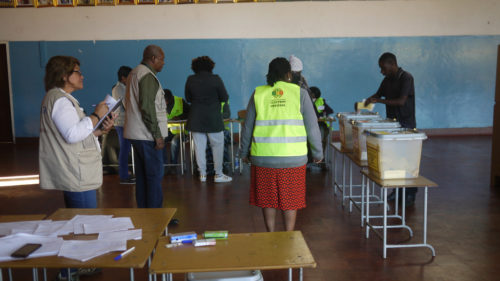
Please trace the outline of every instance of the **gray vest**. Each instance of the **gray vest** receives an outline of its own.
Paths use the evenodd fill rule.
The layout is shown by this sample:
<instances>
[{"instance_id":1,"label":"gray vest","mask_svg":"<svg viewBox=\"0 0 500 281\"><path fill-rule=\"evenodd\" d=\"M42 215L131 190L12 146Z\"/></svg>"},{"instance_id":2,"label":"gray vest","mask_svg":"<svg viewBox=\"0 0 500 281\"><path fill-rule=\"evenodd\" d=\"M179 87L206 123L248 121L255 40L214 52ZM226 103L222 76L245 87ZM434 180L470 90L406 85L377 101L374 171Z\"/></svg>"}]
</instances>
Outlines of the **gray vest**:
<instances>
[{"instance_id":1,"label":"gray vest","mask_svg":"<svg viewBox=\"0 0 500 281\"><path fill-rule=\"evenodd\" d=\"M57 99L67 97L73 104L80 119L85 117L84 113L81 109L76 99L57 88L53 88L47 92L42 102L40 117L39 166L40 172L40 187L43 189L56 189L65 191L80 192L99 188L102 184L103 176L101 155L98 145L95 140L95 136L91 133L88 137L78 143L70 144L66 142L58 130L52 119L52 114L53 106Z\"/></svg>"},{"instance_id":2,"label":"gray vest","mask_svg":"<svg viewBox=\"0 0 500 281\"><path fill-rule=\"evenodd\" d=\"M127 83L125 102L125 114L124 137L128 139L137 140L143 140L154 141L153 136L147 128L142 120L142 116L139 104L139 81L146 75L150 73L153 75L158 82L159 86L155 99L155 104L157 121L163 138L167 137L168 133L167 122L167 109L164 96L164 93L160 82L156 76L147 66L140 64L130 72Z\"/></svg>"}]
</instances>

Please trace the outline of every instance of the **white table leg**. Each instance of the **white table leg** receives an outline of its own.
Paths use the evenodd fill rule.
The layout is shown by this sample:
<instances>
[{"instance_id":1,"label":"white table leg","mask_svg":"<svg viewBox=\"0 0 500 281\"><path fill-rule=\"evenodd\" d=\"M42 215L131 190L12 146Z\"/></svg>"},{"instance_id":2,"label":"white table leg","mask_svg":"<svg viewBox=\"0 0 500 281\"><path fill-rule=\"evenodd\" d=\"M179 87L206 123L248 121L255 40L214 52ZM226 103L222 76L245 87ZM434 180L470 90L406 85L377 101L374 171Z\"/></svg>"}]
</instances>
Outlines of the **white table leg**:
<instances>
[{"instance_id":1,"label":"white table leg","mask_svg":"<svg viewBox=\"0 0 500 281\"><path fill-rule=\"evenodd\" d=\"M345 154L343 154L342 159L342 190L341 188L342 194L342 206L345 206L345 185Z\"/></svg>"},{"instance_id":2,"label":"white table leg","mask_svg":"<svg viewBox=\"0 0 500 281\"><path fill-rule=\"evenodd\" d=\"M333 176L333 180L334 196L336 195L337 187L336 166L336 156L337 152L336 149L333 149L332 152L332 162Z\"/></svg>"},{"instance_id":3,"label":"white table leg","mask_svg":"<svg viewBox=\"0 0 500 281\"><path fill-rule=\"evenodd\" d=\"M180 143L180 151L181 169L181 174L184 175L184 158L185 146L184 137L184 124L182 123L180 124L181 128L180 133L180 139L179 137Z\"/></svg>"},{"instance_id":4,"label":"white table leg","mask_svg":"<svg viewBox=\"0 0 500 281\"><path fill-rule=\"evenodd\" d=\"M383 215L383 256L384 260L386 258L386 254L387 248L386 249L387 243L387 189L385 188L383 188L383 197L384 205L383 210L384 208Z\"/></svg>"},{"instance_id":5,"label":"white table leg","mask_svg":"<svg viewBox=\"0 0 500 281\"><path fill-rule=\"evenodd\" d=\"M193 139L192 134L193 133L189 132L190 153L191 169L191 174L194 175L194 170L196 165L193 161L193 156L194 150L193 145Z\"/></svg>"},{"instance_id":6,"label":"white table leg","mask_svg":"<svg viewBox=\"0 0 500 281\"><path fill-rule=\"evenodd\" d=\"M361 193L361 226L362 228L364 224L365 214L364 215L365 209L363 208L365 208L364 204L365 200L365 176L366 175L362 174L362 178L361 191L362 195Z\"/></svg>"},{"instance_id":7,"label":"white table leg","mask_svg":"<svg viewBox=\"0 0 500 281\"><path fill-rule=\"evenodd\" d=\"M370 206L370 180L371 179L367 178L366 191L366 222L365 229L366 227L365 233L366 231L365 236L367 238L369 238L369 230L370 232L369 222L370 214L369 216Z\"/></svg>"},{"instance_id":8,"label":"white table leg","mask_svg":"<svg viewBox=\"0 0 500 281\"><path fill-rule=\"evenodd\" d=\"M349 212L352 213L352 204L353 204L351 199L352 197L352 179L353 175L352 170L352 160L349 159Z\"/></svg>"},{"instance_id":9,"label":"white table leg","mask_svg":"<svg viewBox=\"0 0 500 281\"><path fill-rule=\"evenodd\" d=\"M234 155L234 150L233 146L234 146L233 127L233 121L230 121L230 134L231 152L231 160L233 175L235 170Z\"/></svg>"},{"instance_id":10,"label":"white table leg","mask_svg":"<svg viewBox=\"0 0 500 281\"><path fill-rule=\"evenodd\" d=\"M289 268L288 280L291 281L293 280L292 275L292 268Z\"/></svg>"},{"instance_id":11,"label":"white table leg","mask_svg":"<svg viewBox=\"0 0 500 281\"><path fill-rule=\"evenodd\" d=\"M430 245L427 244L427 212L428 194L428 188L427 185L424 189L424 217L423 236L423 243L428 247L431 249L433 258L435 256L436 256L434 248Z\"/></svg>"},{"instance_id":12,"label":"white table leg","mask_svg":"<svg viewBox=\"0 0 500 281\"><path fill-rule=\"evenodd\" d=\"M132 169L133 175L135 175L135 170L134 151L133 145L131 145L131 153Z\"/></svg>"}]
</instances>

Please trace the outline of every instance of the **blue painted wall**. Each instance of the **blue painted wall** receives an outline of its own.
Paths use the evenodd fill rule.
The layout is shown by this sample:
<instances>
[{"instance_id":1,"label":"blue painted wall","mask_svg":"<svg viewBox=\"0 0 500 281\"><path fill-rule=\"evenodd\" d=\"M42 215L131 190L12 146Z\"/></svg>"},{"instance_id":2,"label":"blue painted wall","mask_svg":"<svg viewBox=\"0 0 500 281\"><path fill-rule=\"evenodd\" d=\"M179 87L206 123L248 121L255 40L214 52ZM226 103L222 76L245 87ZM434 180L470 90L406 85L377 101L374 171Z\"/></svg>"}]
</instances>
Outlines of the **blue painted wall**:
<instances>
[{"instance_id":1,"label":"blue painted wall","mask_svg":"<svg viewBox=\"0 0 500 281\"><path fill-rule=\"evenodd\" d=\"M448 37L332 38L298 39L230 39L190 40L85 41L41 42L10 42L10 56L16 137L37 137L39 130L39 107L44 94L43 79L45 62L53 55L69 55L77 57L81 62L81 68L85 78L83 90L73 93L85 110L92 112L91 106L104 98L116 81L116 72L120 65L136 66L140 61L144 47L153 43L162 47L166 55L166 65L158 77L165 88L170 88L174 94L183 97L185 80L191 74L190 65L192 58L202 55L210 55L216 63L214 72L221 76L230 95L232 114L235 118L237 110L244 109L254 88L265 83L268 64L274 57L294 54L303 60L304 66L303 73L311 86L319 86L328 104L337 112L352 111L353 103L374 93L383 77L379 72L377 61L380 54L389 51L397 54L399 65L414 75L416 91L417 124L420 128L484 127L492 125L494 98L497 47L500 43L500 36L452 36ZM385 115L385 109L378 104L376 110Z\"/></svg>"}]
</instances>

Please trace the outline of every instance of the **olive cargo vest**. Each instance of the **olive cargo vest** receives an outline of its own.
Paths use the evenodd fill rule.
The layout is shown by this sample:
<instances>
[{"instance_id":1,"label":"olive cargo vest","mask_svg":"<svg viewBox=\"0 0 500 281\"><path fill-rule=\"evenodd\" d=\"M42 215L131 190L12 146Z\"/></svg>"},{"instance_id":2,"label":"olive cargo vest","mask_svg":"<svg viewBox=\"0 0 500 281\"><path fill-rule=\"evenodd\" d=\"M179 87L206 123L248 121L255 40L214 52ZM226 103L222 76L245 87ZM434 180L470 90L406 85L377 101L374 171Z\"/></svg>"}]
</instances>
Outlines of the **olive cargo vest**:
<instances>
[{"instance_id":1,"label":"olive cargo vest","mask_svg":"<svg viewBox=\"0 0 500 281\"><path fill-rule=\"evenodd\" d=\"M158 126L164 139L168 134L167 122L168 123L166 102L165 102L163 89L160 82L154 73L146 66L142 64L140 64L130 72L127 83L125 111L126 112L124 130L124 137L128 139L139 140L145 140L154 141L153 136L147 128L142 120L142 116L139 104L139 81L147 74L151 73L158 83L159 87L155 99L155 107Z\"/></svg>"}]
</instances>

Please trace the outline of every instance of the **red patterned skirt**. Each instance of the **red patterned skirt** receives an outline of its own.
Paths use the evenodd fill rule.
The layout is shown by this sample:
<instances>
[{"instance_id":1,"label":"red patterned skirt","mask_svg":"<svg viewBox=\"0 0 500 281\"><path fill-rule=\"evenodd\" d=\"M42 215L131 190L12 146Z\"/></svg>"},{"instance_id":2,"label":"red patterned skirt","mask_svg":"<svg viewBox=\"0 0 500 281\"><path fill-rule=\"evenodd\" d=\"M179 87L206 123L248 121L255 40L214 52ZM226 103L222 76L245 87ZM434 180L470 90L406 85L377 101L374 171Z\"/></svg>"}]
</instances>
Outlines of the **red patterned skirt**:
<instances>
[{"instance_id":1,"label":"red patterned skirt","mask_svg":"<svg viewBox=\"0 0 500 281\"><path fill-rule=\"evenodd\" d=\"M306 207L306 165L300 167L288 168L270 168L260 167L252 165L251 170L250 204L264 208L273 208L283 210L294 210L301 209Z\"/></svg>"}]
</instances>

